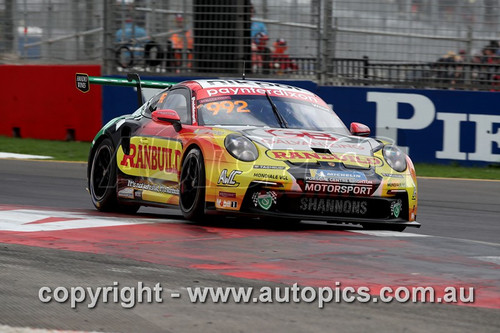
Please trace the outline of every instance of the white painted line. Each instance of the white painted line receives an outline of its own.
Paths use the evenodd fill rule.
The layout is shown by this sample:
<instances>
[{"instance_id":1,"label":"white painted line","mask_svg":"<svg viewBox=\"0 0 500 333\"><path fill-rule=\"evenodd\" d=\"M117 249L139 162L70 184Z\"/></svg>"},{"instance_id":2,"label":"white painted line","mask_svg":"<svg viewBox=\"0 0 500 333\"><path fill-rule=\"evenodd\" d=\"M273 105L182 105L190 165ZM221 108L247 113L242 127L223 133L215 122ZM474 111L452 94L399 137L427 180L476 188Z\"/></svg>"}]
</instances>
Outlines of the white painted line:
<instances>
[{"instance_id":1,"label":"white painted line","mask_svg":"<svg viewBox=\"0 0 500 333\"><path fill-rule=\"evenodd\" d=\"M91 331L93 332L85 331L75 331L65 330L45 329L41 328L19 327L13 327L5 325L0 325L0 332L9 333L99 333L96 331Z\"/></svg>"},{"instance_id":2,"label":"white painted line","mask_svg":"<svg viewBox=\"0 0 500 333\"><path fill-rule=\"evenodd\" d=\"M4 152L0 152L0 159L53 159L53 157L52 156L34 155L24 154L10 153Z\"/></svg>"},{"instance_id":3,"label":"white painted line","mask_svg":"<svg viewBox=\"0 0 500 333\"><path fill-rule=\"evenodd\" d=\"M474 258L483 261L493 263L499 265L500 265L500 256L480 256L476 257L472 257Z\"/></svg>"},{"instance_id":4,"label":"white painted line","mask_svg":"<svg viewBox=\"0 0 500 333\"><path fill-rule=\"evenodd\" d=\"M419 234L393 231L377 230L350 230L348 231L363 234L380 237L401 237L405 238L406 237L432 237L434 236Z\"/></svg>"},{"instance_id":5,"label":"white painted line","mask_svg":"<svg viewBox=\"0 0 500 333\"><path fill-rule=\"evenodd\" d=\"M6 210L0 211L0 231L30 232L49 231L101 227L107 227L162 222L159 220L121 217L91 216L85 213L43 210L20 209L16 210ZM61 221L57 221L58 218L66 220ZM48 218L48 222L41 221ZM56 219L52 223L50 219ZM39 221L42 223L37 223Z\"/></svg>"}]
</instances>

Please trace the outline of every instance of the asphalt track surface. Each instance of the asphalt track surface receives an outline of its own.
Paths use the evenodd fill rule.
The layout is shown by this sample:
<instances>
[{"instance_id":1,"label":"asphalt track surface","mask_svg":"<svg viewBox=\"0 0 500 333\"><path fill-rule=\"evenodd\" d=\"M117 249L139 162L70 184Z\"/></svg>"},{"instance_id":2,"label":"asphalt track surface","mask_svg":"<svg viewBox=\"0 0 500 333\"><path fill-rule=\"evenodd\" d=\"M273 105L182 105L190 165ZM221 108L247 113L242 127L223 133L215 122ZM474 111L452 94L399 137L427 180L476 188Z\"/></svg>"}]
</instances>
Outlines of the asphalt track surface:
<instances>
[{"instance_id":1,"label":"asphalt track surface","mask_svg":"<svg viewBox=\"0 0 500 333\"><path fill-rule=\"evenodd\" d=\"M326 224L304 222L296 226L263 225L259 222L224 219L205 224L195 224L185 221L177 210L142 208L137 216L101 214L95 211L85 190L85 164L30 161L0 160L0 325L67 330L115 332L285 332L354 332L379 331L402 332L499 332L500 325L500 182L419 178L419 229L408 229L402 233L361 233L355 228L343 228ZM290 287L293 283L313 287L334 286L336 280L343 286L367 286L374 292L384 286L432 286L441 291L446 286L475 288L475 300L473 304L390 303L332 302L319 309L317 303L259 303L237 304L191 303L186 292L187 287ZM69 303L43 303L37 298L41 286L96 287L112 286L114 282L132 287L141 282L151 287L160 282L163 289L163 303L139 304L129 310L116 303L99 302L96 308L89 309L87 300L72 310ZM170 296L179 293L181 298Z\"/></svg>"}]
</instances>

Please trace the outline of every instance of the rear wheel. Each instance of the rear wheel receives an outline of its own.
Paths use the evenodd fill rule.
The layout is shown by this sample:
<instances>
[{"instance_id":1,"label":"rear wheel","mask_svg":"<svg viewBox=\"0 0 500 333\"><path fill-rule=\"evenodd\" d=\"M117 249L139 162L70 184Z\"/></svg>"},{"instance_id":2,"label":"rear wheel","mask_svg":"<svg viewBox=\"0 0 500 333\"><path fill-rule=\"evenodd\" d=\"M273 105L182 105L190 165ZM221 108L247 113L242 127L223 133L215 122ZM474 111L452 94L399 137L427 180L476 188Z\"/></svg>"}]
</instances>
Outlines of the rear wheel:
<instances>
[{"instance_id":1,"label":"rear wheel","mask_svg":"<svg viewBox=\"0 0 500 333\"><path fill-rule=\"evenodd\" d=\"M122 68L128 68L133 66L134 62L134 57L133 53L129 47L125 45L121 45L123 46L118 47L115 52L115 60L118 66Z\"/></svg>"},{"instance_id":2,"label":"rear wheel","mask_svg":"<svg viewBox=\"0 0 500 333\"><path fill-rule=\"evenodd\" d=\"M203 157L201 152L198 148L194 148L188 152L183 162L180 179L180 197L179 202L181 210L185 218L189 220L198 220L204 216L205 196L205 171Z\"/></svg>"},{"instance_id":3,"label":"rear wheel","mask_svg":"<svg viewBox=\"0 0 500 333\"><path fill-rule=\"evenodd\" d=\"M89 178L89 189L93 204L100 211L108 211L127 213L135 213L139 209L140 205L130 205L120 204L117 199L116 192L116 159L114 147L110 139L104 139L99 145L96 150L93 157L91 167Z\"/></svg>"}]
</instances>

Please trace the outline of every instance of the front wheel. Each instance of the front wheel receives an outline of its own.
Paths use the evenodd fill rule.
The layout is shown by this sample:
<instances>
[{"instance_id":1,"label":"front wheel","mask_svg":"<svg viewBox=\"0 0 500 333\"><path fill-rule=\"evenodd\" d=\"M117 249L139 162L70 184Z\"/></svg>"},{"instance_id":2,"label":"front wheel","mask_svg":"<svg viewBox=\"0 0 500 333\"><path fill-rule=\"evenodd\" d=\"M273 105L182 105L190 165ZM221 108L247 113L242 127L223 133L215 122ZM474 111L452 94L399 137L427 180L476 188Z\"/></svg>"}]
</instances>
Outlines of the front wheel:
<instances>
[{"instance_id":1,"label":"front wheel","mask_svg":"<svg viewBox=\"0 0 500 333\"><path fill-rule=\"evenodd\" d=\"M97 148L94 154L89 175L89 189L92 201L94 205L99 211L129 213L135 213L139 209L139 205L130 205L120 204L117 199L116 192L116 160L114 147L110 139L104 139Z\"/></svg>"},{"instance_id":2,"label":"front wheel","mask_svg":"<svg viewBox=\"0 0 500 333\"><path fill-rule=\"evenodd\" d=\"M201 152L198 148L194 148L188 152L183 162L180 179L180 197L179 204L184 217L189 220L198 220L204 216L205 196L205 171L203 157Z\"/></svg>"}]
</instances>

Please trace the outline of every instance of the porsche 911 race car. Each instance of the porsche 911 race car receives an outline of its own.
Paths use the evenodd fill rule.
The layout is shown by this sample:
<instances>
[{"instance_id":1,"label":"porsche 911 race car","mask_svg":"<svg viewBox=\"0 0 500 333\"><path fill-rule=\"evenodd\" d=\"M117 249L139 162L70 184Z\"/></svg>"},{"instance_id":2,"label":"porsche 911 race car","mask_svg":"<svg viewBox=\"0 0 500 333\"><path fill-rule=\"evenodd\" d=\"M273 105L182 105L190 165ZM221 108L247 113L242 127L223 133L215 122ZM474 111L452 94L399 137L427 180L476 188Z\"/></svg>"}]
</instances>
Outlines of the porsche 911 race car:
<instances>
[{"instance_id":1,"label":"porsche 911 race car","mask_svg":"<svg viewBox=\"0 0 500 333\"><path fill-rule=\"evenodd\" d=\"M213 214L240 215L265 219L295 221L302 219L361 224L364 228L401 230L408 226L420 227L416 221L417 205L417 187L415 170L409 157L393 144L369 137L370 131L367 126L353 122L349 130L327 104L318 96L306 90L288 85L257 81L212 79L187 81L172 85L153 81L140 81L137 75L135 83L124 80L89 77L76 74L81 90L88 89L88 83L137 85L141 102L141 86L165 87L131 114L113 119L100 130L93 141L88 163L88 187L94 206L101 211L136 212L140 206L179 206L186 219L199 220Z\"/></svg>"}]
</instances>

